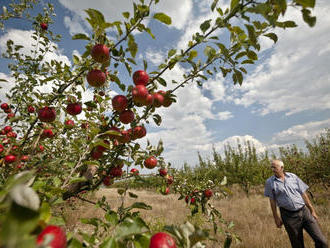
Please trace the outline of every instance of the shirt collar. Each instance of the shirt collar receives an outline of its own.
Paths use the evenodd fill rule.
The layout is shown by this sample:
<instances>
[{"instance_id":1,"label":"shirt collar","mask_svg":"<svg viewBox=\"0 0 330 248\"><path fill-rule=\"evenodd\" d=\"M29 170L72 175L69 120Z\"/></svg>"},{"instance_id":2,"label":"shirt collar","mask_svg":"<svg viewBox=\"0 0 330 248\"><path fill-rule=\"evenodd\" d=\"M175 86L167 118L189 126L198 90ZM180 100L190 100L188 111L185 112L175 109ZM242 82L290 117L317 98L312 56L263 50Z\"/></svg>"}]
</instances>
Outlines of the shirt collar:
<instances>
[{"instance_id":1,"label":"shirt collar","mask_svg":"<svg viewBox=\"0 0 330 248\"><path fill-rule=\"evenodd\" d=\"M291 177L291 175L285 172L284 171L285 178L287 178ZM276 180L282 182L281 179L277 178L274 174L273 176L275 181Z\"/></svg>"}]
</instances>

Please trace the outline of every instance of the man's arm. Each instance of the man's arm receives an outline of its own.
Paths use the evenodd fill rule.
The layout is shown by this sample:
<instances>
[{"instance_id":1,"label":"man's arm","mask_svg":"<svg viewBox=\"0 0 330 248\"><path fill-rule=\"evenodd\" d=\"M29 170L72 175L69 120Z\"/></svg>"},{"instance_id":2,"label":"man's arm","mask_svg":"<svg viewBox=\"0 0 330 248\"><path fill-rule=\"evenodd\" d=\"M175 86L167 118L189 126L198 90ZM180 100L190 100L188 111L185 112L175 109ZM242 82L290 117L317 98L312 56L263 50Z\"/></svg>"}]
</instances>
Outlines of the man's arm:
<instances>
[{"instance_id":1,"label":"man's arm","mask_svg":"<svg viewBox=\"0 0 330 248\"><path fill-rule=\"evenodd\" d=\"M318 217L315 210L312 205L308 196L306 192L307 192L306 190L303 194L302 192L302 197L306 205L309 209L312 215L315 219L318 219Z\"/></svg>"},{"instance_id":2,"label":"man's arm","mask_svg":"<svg viewBox=\"0 0 330 248\"><path fill-rule=\"evenodd\" d=\"M281 228L281 227L283 223L281 219L278 215L276 205L276 201L273 199L269 198L270 203L272 211L276 226L279 228Z\"/></svg>"}]
</instances>

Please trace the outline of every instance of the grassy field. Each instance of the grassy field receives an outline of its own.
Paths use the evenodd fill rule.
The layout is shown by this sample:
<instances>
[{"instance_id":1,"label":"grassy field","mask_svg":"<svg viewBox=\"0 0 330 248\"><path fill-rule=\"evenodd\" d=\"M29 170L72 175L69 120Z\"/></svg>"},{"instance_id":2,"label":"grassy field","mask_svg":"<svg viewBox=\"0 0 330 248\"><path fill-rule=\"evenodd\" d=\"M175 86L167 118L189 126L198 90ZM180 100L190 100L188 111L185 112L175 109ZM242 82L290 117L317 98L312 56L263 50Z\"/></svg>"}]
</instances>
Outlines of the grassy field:
<instances>
[{"instance_id":1,"label":"grassy field","mask_svg":"<svg viewBox=\"0 0 330 248\"><path fill-rule=\"evenodd\" d=\"M268 199L263 196L261 187L258 191L254 191L248 198L242 191L234 187L232 196L225 199L217 200L215 199L211 200L213 205L220 210L225 220L233 220L235 224L234 228L234 232L242 239L242 243L236 243L231 247L264 248L283 248L290 247L289 240L284 228L276 228L272 215ZM132 191L139 196L137 200L150 204L154 209L150 211L142 210L141 213L148 223L153 231L159 231L165 224L180 224L187 220L186 216L190 214L183 200L178 201L178 195L172 194L165 196L149 191ZM78 200L73 204L74 209L66 204L64 207L65 216L68 221L67 226L68 229L75 232L79 229L87 230L91 227L79 223L79 218L98 217L102 217L102 210L96 209L91 204ZM319 217L319 223L323 232L330 241L330 201L328 200L318 205L314 204ZM104 195L108 200L112 208L116 209L119 205L121 201L116 189L101 189L96 195L87 197L90 199ZM305 241L305 247L314 247L312 240L307 233L304 233ZM194 223L202 225L204 224L202 216L199 215L189 220ZM133 202L133 200L127 200L127 205ZM208 247L218 247L213 244Z\"/></svg>"}]
</instances>

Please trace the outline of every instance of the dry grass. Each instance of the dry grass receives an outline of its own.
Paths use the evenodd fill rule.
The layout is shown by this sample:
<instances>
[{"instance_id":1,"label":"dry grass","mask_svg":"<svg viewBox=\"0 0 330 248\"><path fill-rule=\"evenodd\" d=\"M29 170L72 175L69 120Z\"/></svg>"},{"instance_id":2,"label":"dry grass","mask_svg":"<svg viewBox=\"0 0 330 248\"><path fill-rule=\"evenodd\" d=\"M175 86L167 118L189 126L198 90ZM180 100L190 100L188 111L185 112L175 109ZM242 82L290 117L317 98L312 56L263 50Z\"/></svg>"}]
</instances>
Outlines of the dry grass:
<instances>
[{"instance_id":1,"label":"dry grass","mask_svg":"<svg viewBox=\"0 0 330 248\"><path fill-rule=\"evenodd\" d=\"M235 224L234 231L242 238L242 243L235 244L231 247L264 248L278 247L283 248L290 247L289 240L284 228L278 229L275 225L270 208L268 199L264 197L260 191L255 192L248 197L241 191L235 187L233 196L226 199L218 200L213 199L212 203L222 214L224 219L229 220L233 220ZM139 196L138 201L142 201L152 206L153 210L149 211L145 210L140 211L142 215L154 231L160 230L164 224L177 224L182 223L187 220L187 216L190 212L182 201L177 200L178 196L172 194L165 196L149 191L132 191ZM64 206L67 222L67 228L72 231L76 231L80 228L86 231L90 228L79 223L79 218L98 217L102 217L103 211L99 209L95 209L91 204L80 201L74 205L75 209L71 210L69 206ZM319 223L324 234L330 241L330 201L326 201L323 205L314 205L319 216ZM94 197L105 196L114 210L120 205L121 201L116 189L101 189ZM305 235L305 247L314 247L312 240L306 232ZM198 224L203 224L203 219L199 216L189 220ZM126 207L137 199L130 199L125 203Z\"/></svg>"}]
</instances>

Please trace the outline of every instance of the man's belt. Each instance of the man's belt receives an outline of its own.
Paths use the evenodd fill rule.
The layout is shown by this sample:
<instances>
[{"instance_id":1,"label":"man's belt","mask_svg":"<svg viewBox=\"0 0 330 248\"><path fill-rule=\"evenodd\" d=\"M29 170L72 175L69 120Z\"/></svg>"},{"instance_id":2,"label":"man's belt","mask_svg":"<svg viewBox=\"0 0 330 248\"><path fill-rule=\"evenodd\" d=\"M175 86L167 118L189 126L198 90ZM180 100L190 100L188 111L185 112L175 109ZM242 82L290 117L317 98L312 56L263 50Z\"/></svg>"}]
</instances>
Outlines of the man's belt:
<instances>
[{"instance_id":1,"label":"man's belt","mask_svg":"<svg viewBox=\"0 0 330 248\"><path fill-rule=\"evenodd\" d=\"M296 213L304 209L305 205L303 207L297 210L290 210L280 207L280 211L281 210L285 212L292 213Z\"/></svg>"}]
</instances>

